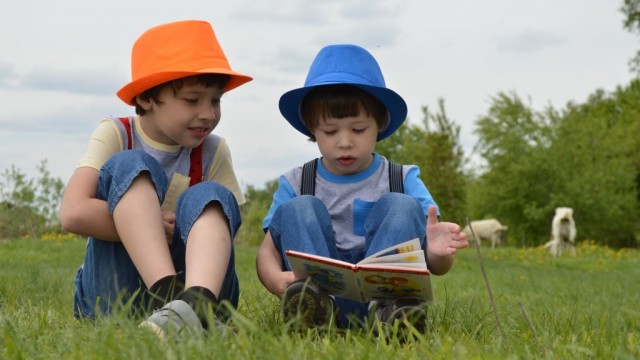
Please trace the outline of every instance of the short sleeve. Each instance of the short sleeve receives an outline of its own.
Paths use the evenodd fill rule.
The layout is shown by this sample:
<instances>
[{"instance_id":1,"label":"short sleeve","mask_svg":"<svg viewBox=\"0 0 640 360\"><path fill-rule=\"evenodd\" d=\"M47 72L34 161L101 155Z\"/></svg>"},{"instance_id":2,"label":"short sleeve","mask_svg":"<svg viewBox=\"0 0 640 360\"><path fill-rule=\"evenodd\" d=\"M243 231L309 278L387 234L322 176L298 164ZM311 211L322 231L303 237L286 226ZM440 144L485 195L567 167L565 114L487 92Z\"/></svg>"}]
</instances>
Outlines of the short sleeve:
<instances>
[{"instance_id":1,"label":"short sleeve","mask_svg":"<svg viewBox=\"0 0 640 360\"><path fill-rule=\"evenodd\" d=\"M405 194L409 195L419 200L424 212L426 217L428 213L428 207L432 205L438 209L438 216L440 216L439 208L423 182L420 177L420 169L416 166L411 166L404 179L404 184Z\"/></svg>"},{"instance_id":2,"label":"short sleeve","mask_svg":"<svg viewBox=\"0 0 640 360\"><path fill-rule=\"evenodd\" d=\"M77 168L84 167L88 167L100 170L106 161L115 154L123 150L123 139L118 127L112 119L104 118L93 132L90 139L85 153L79 162Z\"/></svg>"},{"instance_id":3,"label":"short sleeve","mask_svg":"<svg viewBox=\"0 0 640 360\"><path fill-rule=\"evenodd\" d=\"M274 213L279 206L292 198L296 197L296 193L294 189L285 176L280 176L278 187L276 191L273 196L272 203L269 210L267 214L263 220L263 229L266 233Z\"/></svg>"},{"instance_id":4,"label":"short sleeve","mask_svg":"<svg viewBox=\"0 0 640 360\"><path fill-rule=\"evenodd\" d=\"M239 205L244 204L246 201L237 179L232 162L230 150L225 140L221 138L214 157L206 177L207 180L216 182L224 186L234 194Z\"/></svg>"}]
</instances>

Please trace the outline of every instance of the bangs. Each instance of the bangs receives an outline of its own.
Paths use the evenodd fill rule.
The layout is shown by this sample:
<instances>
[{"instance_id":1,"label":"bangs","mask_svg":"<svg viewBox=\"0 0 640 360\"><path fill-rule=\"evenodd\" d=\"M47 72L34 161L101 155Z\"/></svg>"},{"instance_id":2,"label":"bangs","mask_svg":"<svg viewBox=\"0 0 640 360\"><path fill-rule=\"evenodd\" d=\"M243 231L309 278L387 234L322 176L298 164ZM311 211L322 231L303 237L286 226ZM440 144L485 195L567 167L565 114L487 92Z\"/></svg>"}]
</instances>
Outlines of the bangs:
<instances>
[{"instance_id":1,"label":"bangs","mask_svg":"<svg viewBox=\"0 0 640 360\"><path fill-rule=\"evenodd\" d=\"M182 78L171 81L171 85L174 91L174 93L181 89L184 85L202 85L206 87L213 87L215 86L224 89L227 84L230 80L230 76L226 74L203 74L199 75L195 75Z\"/></svg>"},{"instance_id":2,"label":"bangs","mask_svg":"<svg viewBox=\"0 0 640 360\"><path fill-rule=\"evenodd\" d=\"M317 126L320 119L354 117L360 115L363 110L366 115L374 118L380 129L385 128L388 121L387 109L383 104L374 97L365 91L357 87L349 85L328 85L317 87L310 91L303 100L300 106L300 113L302 120L307 128L313 131Z\"/></svg>"}]
</instances>

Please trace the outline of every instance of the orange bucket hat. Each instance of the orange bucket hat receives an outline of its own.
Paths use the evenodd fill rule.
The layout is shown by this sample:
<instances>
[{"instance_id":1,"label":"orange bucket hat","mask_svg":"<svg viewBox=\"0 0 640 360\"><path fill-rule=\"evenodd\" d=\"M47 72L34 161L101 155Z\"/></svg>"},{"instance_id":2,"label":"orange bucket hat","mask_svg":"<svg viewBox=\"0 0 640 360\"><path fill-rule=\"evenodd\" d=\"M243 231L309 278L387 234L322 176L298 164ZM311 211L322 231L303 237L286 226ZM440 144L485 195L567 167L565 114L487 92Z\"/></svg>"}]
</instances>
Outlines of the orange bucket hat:
<instances>
[{"instance_id":1,"label":"orange bucket hat","mask_svg":"<svg viewBox=\"0 0 640 360\"><path fill-rule=\"evenodd\" d=\"M169 81L188 76L209 73L230 75L230 80L224 90L228 91L252 80L251 77L231 70L229 63L216 37L212 27L208 22L197 20L186 20L160 25L149 29L140 36L133 46L131 58L131 70L132 80L118 91L117 95L121 100L130 105L135 105L134 97L153 87Z\"/></svg>"}]
</instances>

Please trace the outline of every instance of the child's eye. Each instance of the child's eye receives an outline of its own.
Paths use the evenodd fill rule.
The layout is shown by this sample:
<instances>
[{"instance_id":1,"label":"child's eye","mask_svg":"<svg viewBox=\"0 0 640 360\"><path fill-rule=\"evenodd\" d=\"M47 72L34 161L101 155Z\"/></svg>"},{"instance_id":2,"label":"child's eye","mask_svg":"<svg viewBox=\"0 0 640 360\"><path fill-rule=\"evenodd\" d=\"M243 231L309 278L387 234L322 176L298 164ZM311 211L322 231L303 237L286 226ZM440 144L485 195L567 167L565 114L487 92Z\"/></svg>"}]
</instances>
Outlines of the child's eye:
<instances>
[{"instance_id":1,"label":"child's eye","mask_svg":"<svg viewBox=\"0 0 640 360\"><path fill-rule=\"evenodd\" d=\"M332 135L336 134L337 131L335 130L323 130L322 132L329 136Z\"/></svg>"},{"instance_id":2,"label":"child's eye","mask_svg":"<svg viewBox=\"0 0 640 360\"><path fill-rule=\"evenodd\" d=\"M198 99L196 98L184 98L184 102L185 100L186 102L194 104L198 102Z\"/></svg>"},{"instance_id":3,"label":"child's eye","mask_svg":"<svg viewBox=\"0 0 640 360\"><path fill-rule=\"evenodd\" d=\"M354 132L358 134L364 133L367 130L365 129L353 129Z\"/></svg>"}]
</instances>

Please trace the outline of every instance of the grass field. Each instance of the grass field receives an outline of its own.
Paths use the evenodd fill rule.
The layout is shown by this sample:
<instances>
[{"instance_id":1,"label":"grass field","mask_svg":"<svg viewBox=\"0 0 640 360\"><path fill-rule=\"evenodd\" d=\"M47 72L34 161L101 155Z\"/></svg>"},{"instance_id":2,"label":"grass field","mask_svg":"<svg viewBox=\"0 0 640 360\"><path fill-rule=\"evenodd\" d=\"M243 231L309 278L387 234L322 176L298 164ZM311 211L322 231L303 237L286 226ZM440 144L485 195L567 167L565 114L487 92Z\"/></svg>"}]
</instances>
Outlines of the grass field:
<instances>
[{"instance_id":1,"label":"grass field","mask_svg":"<svg viewBox=\"0 0 640 360\"><path fill-rule=\"evenodd\" d=\"M237 261L242 291L238 312L234 317L235 336L223 338L214 333L177 342L161 342L152 334L137 328L138 323L123 316L115 316L92 323L74 320L72 313L73 276L84 255L83 240L19 240L0 243L0 359L149 359L186 359L199 358L232 359L396 359L405 358L438 359L640 359L640 252L636 250L613 250L586 243L579 245L576 257L551 258L544 249L482 249L482 262L473 248L461 252L452 271L447 275L433 278L435 302L429 309L430 332L404 342L395 337L377 337L365 331L292 332L285 327L279 314L279 301L265 291L255 275L255 247L237 247ZM482 263L493 294L492 303L481 269Z\"/></svg>"}]
</instances>

